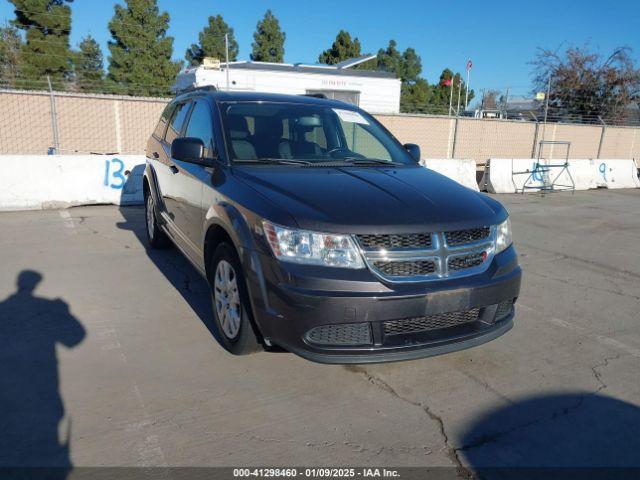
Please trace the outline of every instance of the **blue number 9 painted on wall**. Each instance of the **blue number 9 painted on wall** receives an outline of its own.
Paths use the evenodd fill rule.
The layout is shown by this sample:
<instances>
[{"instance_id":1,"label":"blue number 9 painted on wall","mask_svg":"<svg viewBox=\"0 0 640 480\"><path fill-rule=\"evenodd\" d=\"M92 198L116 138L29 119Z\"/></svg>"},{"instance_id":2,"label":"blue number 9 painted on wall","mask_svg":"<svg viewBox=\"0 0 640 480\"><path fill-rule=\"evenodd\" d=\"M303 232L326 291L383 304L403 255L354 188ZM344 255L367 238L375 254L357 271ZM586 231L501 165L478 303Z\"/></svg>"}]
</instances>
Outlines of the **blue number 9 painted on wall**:
<instances>
[{"instance_id":1,"label":"blue number 9 painted on wall","mask_svg":"<svg viewBox=\"0 0 640 480\"><path fill-rule=\"evenodd\" d=\"M104 184L105 186L109 186L113 189L117 189L118 190L123 188L126 181L124 174L125 165L123 161L117 158L113 158L113 159L105 161ZM118 167L115 170L111 171L112 170L111 166L113 165ZM110 179L115 180L110 184Z\"/></svg>"},{"instance_id":2,"label":"blue number 9 painted on wall","mask_svg":"<svg viewBox=\"0 0 640 480\"><path fill-rule=\"evenodd\" d=\"M534 181L543 183L542 182L544 181L542 174L542 170L540 169L540 165L536 162L534 162L532 168L532 177Z\"/></svg>"},{"instance_id":3,"label":"blue number 9 painted on wall","mask_svg":"<svg viewBox=\"0 0 640 480\"><path fill-rule=\"evenodd\" d=\"M603 178L605 182L607 181L606 176L606 162L605 164L604 162L599 165L599 171L602 175Z\"/></svg>"}]
</instances>

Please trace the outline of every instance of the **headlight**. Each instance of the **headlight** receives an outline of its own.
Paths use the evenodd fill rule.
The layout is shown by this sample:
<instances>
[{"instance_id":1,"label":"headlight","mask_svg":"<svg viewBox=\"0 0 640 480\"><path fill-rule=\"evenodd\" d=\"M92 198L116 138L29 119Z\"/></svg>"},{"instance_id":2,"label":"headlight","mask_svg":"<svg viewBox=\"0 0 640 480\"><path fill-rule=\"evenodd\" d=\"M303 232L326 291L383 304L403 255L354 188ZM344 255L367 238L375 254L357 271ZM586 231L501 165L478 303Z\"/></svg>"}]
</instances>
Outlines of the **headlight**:
<instances>
[{"instance_id":1,"label":"headlight","mask_svg":"<svg viewBox=\"0 0 640 480\"><path fill-rule=\"evenodd\" d=\"M280 260L295 263L357 269L365 266L351 236L345 235L327 234L286 228L263 221L263 226L268 242L276 258Z\"/></svg>"},{"instance_id":2,"label":"headlight","mask_svg":"<svg viewBox=\"0 0 640 480\"><path fill-rule=\"evenodd\" d=\"M512 243L512 236L510 220L508 217L505 221L497 226L496 245L496 253L500 253L509 247Z\"/></svg>"}]
</instances>

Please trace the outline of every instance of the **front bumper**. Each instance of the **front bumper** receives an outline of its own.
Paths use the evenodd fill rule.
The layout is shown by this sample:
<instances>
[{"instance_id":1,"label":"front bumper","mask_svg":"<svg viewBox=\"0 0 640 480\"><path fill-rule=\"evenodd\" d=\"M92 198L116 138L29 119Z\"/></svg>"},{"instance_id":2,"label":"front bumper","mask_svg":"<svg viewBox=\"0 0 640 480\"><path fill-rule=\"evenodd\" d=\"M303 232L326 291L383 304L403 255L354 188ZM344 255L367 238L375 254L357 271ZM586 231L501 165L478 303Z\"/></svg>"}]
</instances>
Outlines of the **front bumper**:
<instances>
[{"instance_id":1,"label":"front bumper","mask_svg":"<svg viewBox=\"0 0 640 480\"><path fill-rule=\"evenodd\" d=\"M285 267L265 256L260 259L263 274L260 279L252 275L249 280L255 319L265 339L309 360L324 363L371 363L404 360L433 356L476 346L499 337L512 327L515 310L513 306L500 310L499 304L503 306L515 301L519 295L521 274L514 248L510 247L494 258L489 268L481 274L454 280L435 281L416 284L383 284L366 271L356 272L321 270L317 272L296 266ZM429 319L453 312L470 312L478 312L477 319L440 328L389 334L386 322L410 319ZM311 341L309 332L320 326L344 327L349 325L364 326L371 331L370 342L350 345L343 342L318 344ZM264 295L255 295L260 290Z\"/></svg>"}]
</instances>

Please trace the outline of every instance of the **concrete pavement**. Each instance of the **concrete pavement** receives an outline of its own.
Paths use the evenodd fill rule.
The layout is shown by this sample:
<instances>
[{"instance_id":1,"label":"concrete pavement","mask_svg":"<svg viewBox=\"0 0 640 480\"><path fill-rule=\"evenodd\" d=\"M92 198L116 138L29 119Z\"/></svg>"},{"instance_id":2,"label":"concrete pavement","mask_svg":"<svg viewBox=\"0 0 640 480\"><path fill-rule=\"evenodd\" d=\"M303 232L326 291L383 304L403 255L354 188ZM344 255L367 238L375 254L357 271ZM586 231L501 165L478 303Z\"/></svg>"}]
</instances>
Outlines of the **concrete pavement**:
<instances>
[{"instance_id":1,"label":"concrete pavement","mask_svg":"<svg viewBox=\"0 0 640 480\"><path fill-rule=\"evenodd\" d=\"M454 476L487 466L640 466L640 213L640 190L621 190L535 196L499 196L511 213L516 245L525 274L514 330L499 339L478 348L439 357L401 363L348 367L313 364L286 352L237 357L229 356L211 336L206 284L178 252L145 250L143 209L135 207L86 207L55 211L0 213L0 335L9 346L0 353L0 377L5 379L0 390L0 422L6 426L0 444L0 462L20 453L7 453L10 445L38 446L34 459L45 465L104 466L262 466L309 465L448 466ZM33 420L32 410L38 413L38 421L20 422L8 418L12 407ZM17 278L32 290L15 296Z\"/></svg>"}]
</instances>

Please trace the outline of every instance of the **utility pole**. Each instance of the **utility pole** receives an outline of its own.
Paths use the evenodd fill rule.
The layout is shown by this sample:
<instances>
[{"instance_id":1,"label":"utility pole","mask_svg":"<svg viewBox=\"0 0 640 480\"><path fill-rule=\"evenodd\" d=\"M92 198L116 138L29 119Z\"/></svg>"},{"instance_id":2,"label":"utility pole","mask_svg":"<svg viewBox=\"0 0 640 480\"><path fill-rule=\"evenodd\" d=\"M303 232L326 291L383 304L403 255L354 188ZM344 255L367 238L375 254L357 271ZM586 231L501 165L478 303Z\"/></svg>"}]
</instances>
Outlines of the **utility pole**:
<instances>
[{"instance_id":1,"label":"utility pole","mask_svg":"<svg viewBox=\"0 0 640 480\"><path fill-rule=\"evenodd\" d=\"M510 89L508 86L506 89L503 106L505 118L509 117L508 116L507 109L508 111L508 105L509 93Z\"/></svg>"},{"instance_id":2,"label":"utility pole","mask_svg":"<svg viewBox=\"0 0 640 480\"><path fill-rule=\"evenodd\" d=\"M548 115L549 100L550 92L551 79L551 75L549 75L547 88L545 101L545 105L544 120L543 127L542 140L545 140L546 127Z\"/></svg>"},{"instance_id":3,"label":"utility pole","mask_svg":"<svg viewBox=\"0 0 640 480\"><path fill-rule=\"evenodd\" d=\"M547 88L545 102L545 111L544 122L546 125L547 121L549 103L550 90L551 80L551 75L549 75Z\"/></svg>"},{"instance_id":4,"label":"utility pole","mask_svg":"<svg viewBox=\"0 0 640 480\"><path fill-rule=\"evenodd\" d=\"M450 95L449 110L448 115L451 116L452 112L452 103L453 97L454 79L452 74L452 77L450 81Z\"/></svg>"},{"instance_id":5,"label":"utility pole","mask_svg":"<svg viewBox=\"0 0 640 480\"><path fill-rule=\"evenodd\" d=\"M229 46L228 33L225 33L225 46L226 68L226 88L228 92L230 90L229 69L230 68L229 63Z\"/></svg>"},{"instance_id":6,"label":"utility pole","mask_svg":"<svg viewBox=\"0 0 640 480\"><path fill-rule=\"evenodd\" d=\"M472 62L470 58L467 63L467 80L466 84L465 105L465 111L468 107L469 87L470 77L470 73L472 66Z\"/></svg>"}]
</instances>

